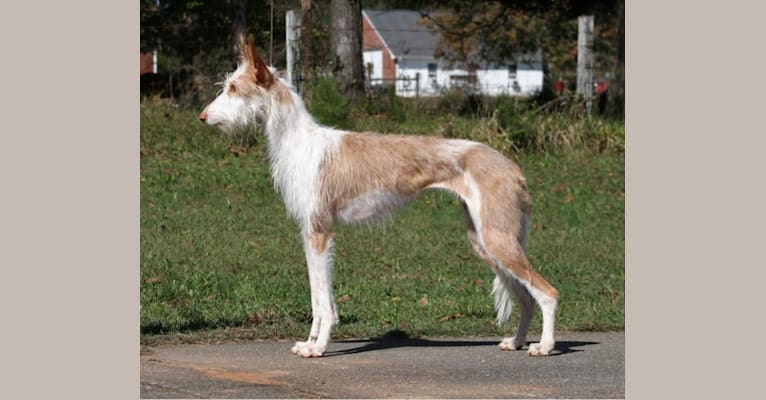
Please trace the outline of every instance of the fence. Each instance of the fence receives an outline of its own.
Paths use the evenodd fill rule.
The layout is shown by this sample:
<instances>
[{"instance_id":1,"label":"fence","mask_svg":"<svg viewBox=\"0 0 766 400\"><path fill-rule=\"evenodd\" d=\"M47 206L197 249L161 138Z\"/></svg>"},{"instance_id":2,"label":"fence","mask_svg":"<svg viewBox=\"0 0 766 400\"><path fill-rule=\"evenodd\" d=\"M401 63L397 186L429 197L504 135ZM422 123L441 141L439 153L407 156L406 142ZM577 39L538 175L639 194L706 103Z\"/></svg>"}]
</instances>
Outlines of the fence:
<instances>
[{"instance_id":1,"label":"fence","mask_svg":"<svg viewBox=\"0 0 766 400\"><path fill-rule=\"evenodd\" d=\"M419 98L421 94L420 74L418 72L413 79L407 76L396 78L367 78L366 85L369 94L384 93L388 93L392 90L394 95L405 97L412 97Z\"/></svg>"}]
</instances>

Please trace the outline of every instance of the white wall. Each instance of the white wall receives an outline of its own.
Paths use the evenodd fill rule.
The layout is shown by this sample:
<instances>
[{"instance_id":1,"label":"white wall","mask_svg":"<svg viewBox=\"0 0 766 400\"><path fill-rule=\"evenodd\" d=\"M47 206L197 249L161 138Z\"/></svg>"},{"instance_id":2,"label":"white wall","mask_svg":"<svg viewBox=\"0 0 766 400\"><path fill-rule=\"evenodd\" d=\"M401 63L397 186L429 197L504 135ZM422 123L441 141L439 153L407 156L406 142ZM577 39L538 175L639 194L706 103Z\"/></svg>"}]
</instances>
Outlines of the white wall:
<instances>
[{"instance_id":1,"label":"white wall","mask_svg":"<svg viewBox=\"0 0 766 400\"><path fill-rule=\"evenodd\" d=\"M428 73L428 61L400 60L396 67L396 77L399 79L406 77L413 79L409 83L405 81L397 81L396 86L396 94L400 96L411 97L415 96L415 92L416 86L414 81L417 73L419 73L420 80L419 85L419 95L424 96L434 96L439 95L442 89L449 87L449 72L445 71L442 63L437 63L436 78L429 78Z\"/></svg>"},{"instance_id":2,"label":"white wall","mask_svg":"<svg viewBox=\"0 0 766 400\"><path fill-rule=\"evenodd\" d=\"M370 76L371 78L376 79L382 78L383 68L383 59L382 50L363 50L363 60L365 75L366 77L367 71L367 66L370 62L373 66L372 73ZM380 81L376 82L372 82L372 84L380 84Z\"/></svg>"},{"instance_id":3,"label":"white wall","mask_svg":"<svg viewBox=\"0 0 766 400\"><path fill-rule=\"evenodd\" d=\"M482 94L497 95L503 94L521 96L529 96L541 90L543 82L543 72L540 65L532 65L518 64L515 79L519 86L514 86L514 81L509 74L507 65L493 66L487 66L476 71L476 75L479 90ZM455 69L448 69L445 62L437 62L437 72L435 78L428 78L428 61L400 60L396 67L396 78L408 77L412 79L407 86L407 82L397 81L396 92L399 96L414 97L416 86L414 80L418 72L420 76L419 96L438 96L442 90L451 88L451 77L457 75L468 75L467 70Z\"/></svg>"}]
</instances>

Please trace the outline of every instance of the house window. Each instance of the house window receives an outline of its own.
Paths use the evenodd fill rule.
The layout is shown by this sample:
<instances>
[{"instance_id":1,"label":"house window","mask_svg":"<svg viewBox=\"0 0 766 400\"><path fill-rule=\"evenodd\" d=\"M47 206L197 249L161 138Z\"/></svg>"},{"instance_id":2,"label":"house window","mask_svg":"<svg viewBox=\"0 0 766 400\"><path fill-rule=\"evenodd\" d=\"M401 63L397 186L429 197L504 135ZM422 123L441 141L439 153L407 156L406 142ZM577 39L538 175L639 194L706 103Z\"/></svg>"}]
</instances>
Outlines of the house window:
<instances>
[{"instance_id":1,"label":"house window","mask_svg":"<svg viewBox=\"0 0 766 400\"><path fill-rule=\"evenodd\" d=\"M508 65L508 77L509 81L512 81L517 79L517 65L515 64L512 64Z\"/></svg>"},{"instance_id":2,"label":"house window","mask_svg":"<svg viewBox=\"0 0 766 400\"><path fill-rule=\"evenodd\" d=\"M478 90L478 80L476 74L466 74L464 75L450 75L450 87L455 88L459 88L465 90Z\"/></svg>"},{"instance_id":3,"label":"house window","mask_svg":"<svg viewBox=\"0 0 766 400\"><path fill-rule=\"evenodd\" d=\"M435 63L428 63L428 77L432 79L434 79L436 78L437 70L437 64Z\"/></svg>"}]
</instances>

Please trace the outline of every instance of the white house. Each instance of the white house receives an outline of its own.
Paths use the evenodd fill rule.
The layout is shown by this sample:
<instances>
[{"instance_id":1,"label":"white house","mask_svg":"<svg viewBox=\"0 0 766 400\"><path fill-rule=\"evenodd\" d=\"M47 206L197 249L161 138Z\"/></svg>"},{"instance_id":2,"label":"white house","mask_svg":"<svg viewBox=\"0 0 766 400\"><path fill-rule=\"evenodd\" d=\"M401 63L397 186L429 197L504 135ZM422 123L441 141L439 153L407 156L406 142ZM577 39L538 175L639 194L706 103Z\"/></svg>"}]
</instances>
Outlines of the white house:
<instances>
[{"instance_id":1,"label":"white house","mask_svg":"<svg viewBox=\"0 0 766 400\"><path fill-rule=\"evenodd\" d=\"M438 96L442 90L457 87L468 87L483 94L494 95L505 94L519 96L530 96L542 89L543 79L542 59L539 52L528 59L533 61L513 62L502 64L484 63L474 70L469 70L459 65L449 66L447 62L433 57L440 34L430 31L426 26L419 23L421 16L419 12L410 10L377 10L363 9L362 14L363 18L363 57L372 85L392 83L396 77L396 94L400 96Z\"/></svg>"}]
</instances>

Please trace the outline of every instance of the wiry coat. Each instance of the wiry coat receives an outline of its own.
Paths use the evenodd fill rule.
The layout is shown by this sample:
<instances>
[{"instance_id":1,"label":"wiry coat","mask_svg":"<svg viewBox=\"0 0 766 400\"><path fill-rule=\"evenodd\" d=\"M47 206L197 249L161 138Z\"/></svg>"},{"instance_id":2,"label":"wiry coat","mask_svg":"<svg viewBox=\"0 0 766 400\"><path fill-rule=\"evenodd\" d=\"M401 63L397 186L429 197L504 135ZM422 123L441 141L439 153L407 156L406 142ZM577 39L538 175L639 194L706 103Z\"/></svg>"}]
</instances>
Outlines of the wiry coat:
<instances>
[{"instance_id":1,"label":"wiry coat","mask_svg":"<svg viewBox=\"0 0 766 400\"><path fill-rule=\"evenodd\" d=\"M325 352L332 328L339 321L332 288L332 227L334 223L367 223L388 216L426 189L442 189L456 194L461 200L467 216L468 237L477 253L497 273L492 286L500 324L510 317L512 293L520 300L521 316L517 334L502 341L499 346L505 350L524 347L536 300L543 312L543 330L540 342L530 345L529 355L548 355L554 346L553 332L558 291L533 270L525 254L530 218L530 198L525 180L518 166L498 152L480 143L431 137L348 132L318 125L308 113L302 100L285 82L275 76L256 53L253 45L242 40L239 68L223 82L223 92L199 114L202 121L230 133L257 125L263 126L268 145L273 178L289 213L300 224L309 272L313 321L308 341L296 343L291 351L305 357L321 356Z\"/></svg>"}]
</instances>

